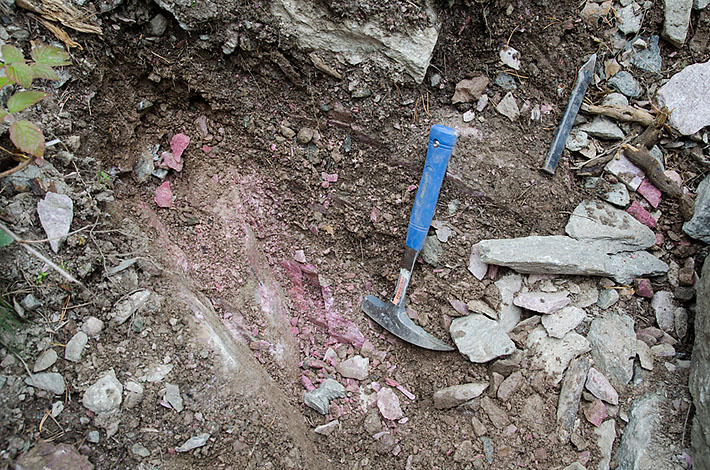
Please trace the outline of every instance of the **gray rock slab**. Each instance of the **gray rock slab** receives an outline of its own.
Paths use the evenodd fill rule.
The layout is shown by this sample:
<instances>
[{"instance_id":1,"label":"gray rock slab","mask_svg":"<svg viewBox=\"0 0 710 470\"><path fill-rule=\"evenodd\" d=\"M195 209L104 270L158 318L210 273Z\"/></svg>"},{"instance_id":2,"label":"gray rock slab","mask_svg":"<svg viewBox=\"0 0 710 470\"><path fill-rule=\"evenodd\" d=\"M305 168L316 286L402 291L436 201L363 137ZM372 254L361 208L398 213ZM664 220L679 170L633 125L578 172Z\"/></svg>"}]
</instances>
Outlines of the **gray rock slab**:
<instances>
[{"instance_id":1,"label":"gray rock slab","mask_svg":"<svg viewBox=\"0 0 710 470\"><path fill-rule=\"evenodd\" d=\"M598 470L609 470L613 445L616 438L616 428L614 419L609 419L601 424L600 426L594 429L594 433L597 437L597 445L601 454L601 458L597 467Z\"/></svg>"},{"instance_id":2,"label":"gray rock slab","mask_svg":"<svg viewBox=\"0 0 710 470\"><path fill-rule=\"evenodd\" d=\"M640 5L633 2L626 6L625 6L618 10L617 24L620 31L626 34L635 34L640 31L643 17L643 10Z\"/></svg>"},{"instance_id":3,"label":"gray rock slab","mask_svg":"<svg viewBox=\"0 0 710 470\"><path fill-rule=\"evenodd\" d=\"M299 47L303 49L329 51L334 54L343 56L351 65L367 60L382 68L393 71L395 75L404 74L409 75L417 84L423 81L438 38L438 29L434 27L412 28L402 32L386 30L376 22L362 22L349 19L337 19L323 6L317 3L301 0L277 0L271 3L271 13L281 20L282 33L295 38ZM181 14L196 8L179 8ZM433 12L430 16L431 24L437 24Z\"/></svg>"},{"instance_id":4,"label":"gray rock slab","mask_svg":"<svg viewBox=\"0 0 710 470\"><path fill-rule=\"evenodd\" d=\"M687 222L683 224L683 231L691 237L702 241L710 245L710 174L703 179L698 188L695 203L695 207L693 217ZM710 79L710 72L707 77ZM710 106L710 101L707 105Z\"/></svg>"},{"instance_id":5,"label":"gray rock slab","mask_svg":"<svg viewBox=\"0 0 710 470\"><path fill-rule=\"evenodd\" d=\"M210 433L203 433L197 435L190 438L181 445L175 448L175 452L187 452L205 445L210 437Z\"/></svg>"},{"instance_id":6,"label":"gray rock slab","mask_svg":"<svg viewBox=\"0 0 710 470\"><path fill-rule=\"evenodd\" d=\"M565 146L569 150L574 152L578 152L587 147L589 141L588 135L586 132L579 130L573 130L567 140Z\"/></svg>"},{"instance_id":7,"label":"gray rock slab","mask_svg":"<svg viewBox=\"0 0 710 470\"><path fill-rule=\"evenodd\" d=\"M54 349L51 348L44 351L36 360L33 368L33 372L41 372L49 368L57 362L58 356Z\"/></svg>"},{"instance_id":8,"label":"gray rock slab","mask_svg":"<svg viewBox=\"0 0 710 470\"><path fill-rule=\"evenodd\" d=\"M683 135L691 135L710 124L710 61L689 65L679 72L672 76L670 80L658 90L657 97L659 105L673 111L670 116L668 123Z\"/></svg>"},{"instance_id":9,"label":"gray rock slab","mask_svg":"<svg viewBox=\"0 0 710 470\"><path fill-rule=\"evenodd\" d=\"M566 234L578 240L590 242L609 255L617 252L643 250L656 244L656 236L650 228L636 220L633 216L602 201L584 201L577 206L571 215L565 229Z\"/></svg>"},{"instance_id":10,"label":"gray rock slab","mask_svg":"<svg viewBox=\"0 0 710 470\"><path fill-rule=\"evenodd\" d=\"M480 242L481 258L485 263L506 266L523 273L585 275L611 277L617 282L624 284L631 283L635 277L654 276L664 274L669 269L666 264L645 251L608 255L592 244L564 236L533 236L510 239L486 240Z\"/></svg>"},{"instance_id":11,"label":"gray rock slab","mask_svg":"<svg viewBox=\"0 0 710 470\"><path fill-rule=\"evenodd\" d=\"M655 293L651 301L651 306L654 312L657 324L660 329L668 333L673 333L675 329L675 322L674 311L677 307L672 293L668 291L660 291Z\"/></svg>"},{"instance_id":12,"label":"gray rock slab","mask_svg":"<svg viewBox=\"0 0 710 470\"><path fill-rule=\"evenodd\" d=\"M495 404L491 398L484 396L481 400L481 407L484 410L494 426L499 429L503 428L510 424L510 419L506 412L502 408Z\"/></svg>"},{"instance_id":13,"label":"gray rock slab","mask_svg":"<svg viewBox=\"0 0 710 470\"><path fill-rule=\"evenodd\" d=\"M624 430L616 454L617 470L640 470L654 468L656 463L649 453L649 446L654 432L662 415L661 405L663 400L661 396L654 394L649 394L634 401L629 412L629 421Z\"/></svg>"},{"instance_id":14,"label":"gray rock slab","mask_svg":"<svg viewBox=\"0 0 710 470\"><path fill-rule=\"evenodd\" d=\"M662 33L663 38L678 48L682 47L686 39L689 25L693 0L664 0L664 21Z\"/></svg>"},{"instance_id":15,"label":"gray rock slab","mask_svg":"<svg viewBox=\"0 0 710 470\"><path fill-rule=\"evenodd\" d=\"M544 327L541 324L529 333L526 344L533 354L533 362L538 367L544 369L549 376L557 383L561 381L565 371L572 360L590 350L590 344L587 339L573 331L568 332L563 338L553 338L549 337Z\"/></svg>"},{"instance_id":16,"label":"gray rock slab","mask_svg":"<svg viewBox=\"0 0 710 470\"><path fill-rule=\"evenodd\" d=\"M587 337L591 346L591 353L596 368L616 387L625 385L630 381L633 374L633 361L636 355L636 336L633 326L633 319L627 315L620 315L608 314L608 315L594 319L591 324Z\"/></svg>"},{"instance_id":17,"label":"gray rock slab","mask_svg":"<svg viewBox=\"0 0 710 470\"><path fill-rule=\"evenodd\" d=\"M608 85L626 96L630 98L636 98L640 96L642 91L639 83L629 71L622 70L607 81Z\"/></svg>"},{"instance_id":18,"label":"gray rock slab","mask_svg":"<svg viewBox=\"0 0 710 470\"><path fill-rule=\"evenodd\" d=\"M693 421L691 435L691 444L695 468L710 468L710 261L706 259L703 266L701 277L698 283L697 292L697 305L695 319L695 340L691 358L691 365L689 375L689 387L695 408L695 415Z\"/></svg>"},{"instance_id":19,"label":"gray rock slab","mask_svg":"<svg viewBox=\"0 0 710 470\"><path fill-rule=\"evenodd\" d=\"M608 118L601 116L596 116L591 122L583 124L579 129L594 137L607 140L624 140L625 135L621 128Z\"/></svg>"},{"instance_id":20,"label":"gray rock slab","mask_svg":"<svg viewBox=\"0 0 710 470\"><path fill-rule=\"evenodd\" d=\"M499 292L501 299L498 312L498 320L501 327L505 332L509 332L513 330L520 320L522 311L520 307L514 305L514 296L522 287L522 277L517 274L507 274L494 283Z\"/></svg>"},{"instance_id":21,"label":"gray rock slab","mask_svg":"<svg viewBox=\"0 0 710 470\"><path fill-rule=\"evenodd\" d=\"M82 403L86 408L95 413L102 413L117 410L122 402L123 386L116 378L114 370L112 368L86 390L82 398Z\"/></svg>"},{"instance_id":22,"label":"gray rock slab","mask_svg":"<svg viewBox=\"0 0 710 470\"><path fill-rule=\"evenodd\" d=\"M333 399L346 397L345 387L334 379L325 379L317 389L304 393L304 400L305 404L323 415L328 414L329 402Z\"/></svg>"},{"instance_id":23,"label":"gray rock slab","mask_svg":"<svg viewBox=\"0 0 710 470\"><path fill-rule=\"evenodd\" d=\"M629 193L627 187L622 183L616 183L611 186L612 189L603 196L604 200L615 206L623 208L627 207L630 201Z\"/></svg>"},{"instance_id":24,"label":"gray rock slab","mask_svg":"<svg viewBox=\"0 0 710 470\"><path fill-rule=\"evenodd\" d=\"M499 323L483 315L476 314L464 317L460 317L453 320L450 327L450 335L460 353L466 356L474 363L484 363L501 356L509 355L515 350L515 346Z\"/></svg>"},{"instance_id":25,"label":"gray rock slab","mask_svg":"<svg viewBox=\"0 0 710 470\"><path fill-rule=\"evenodd\" d=\"M489 383L469 383L451 386L443 389L438 390L434 393L433 398L435 408L442 409L452 408L475 398L481 395L489 385Z\"/></svg>"},{"instance_id":26,"label":"gray rock slab","mask_svg":"<svg viewBox=\"0 0 710 470\"><path fill-rule=\"evenodd\" d=\"M64 394L66 387L64 380L61 374L52 372L41 372L26 378L25 383L35 388L48 391L58 395Z\"/></svg>"},{"instance_id":27,"label":"gray rock slab","mask_svg":"<svg viewBox=\"0 0 710 470\"><path fill-rule=\"evenodd\" d=\"M568 442L577 418L580 400L591 363L586 354L571 361L562 383L558 402L558 406L556 415L557 427L557 434L560 440L564 442Z\"/></svg>"},{"instance_id":28,"label":"gray rock slab","mask_svg":"<svg viewBox=\"0 0 710 470\"><path fill-rule=\"evenodd\" d=\"M630 44L628 46L631 50L630 60L632 65L644 71L654 73L660 73L662 66L662 60L658 43L660 38L656 35L652 35L646 42L646 47L641 49L635 48Z\"/></svg>"},{"instance_id":29,"label":"gray rock slab","mask_svg":"<svg viewBox=\"0 0 710 470\"><path fill-rule=\"evenodd\" d=\"M609 94L603 99L602 104L604 106L616 106L623 107L629 105L628 98L620 93L615 92Z\"/></svg>"},{"instance_id":30,"label":"gray rock slab","mask_svg":"<svg viewBox=\"0 0 710 470\"><path fill-rule=\"evenodd\" d=\"M126 299L119 301L114 307L111 313L112 321L118 324L122 324L136 312L146 304L150 298L151 293L147 290L142 290L132 294Z\"/></svg>"},{"instance_id":31,"label":"gray rock slab","mask_svg":"<svg viewBox=\"0 0 710 470\"><path fill-rule=\"evenodd\" d=\"M79 331L72 337L65 347L65 359L75 363L80 361L84 350L88 342L88 336L84 331Z\"/></svg>"},{"instance_id":32,"label":"gray rock slab","mask_svg":"<svg viewBox=\"0 0 710 470\"><path fill-rule=\"evenodd\" d=\"M568 306L558 311L547 315L542 315L542 324L551 338L562 338L570 331L576 328L584 319L586 315L583 309L574 306Z\"/></svg>"}]
</instances>

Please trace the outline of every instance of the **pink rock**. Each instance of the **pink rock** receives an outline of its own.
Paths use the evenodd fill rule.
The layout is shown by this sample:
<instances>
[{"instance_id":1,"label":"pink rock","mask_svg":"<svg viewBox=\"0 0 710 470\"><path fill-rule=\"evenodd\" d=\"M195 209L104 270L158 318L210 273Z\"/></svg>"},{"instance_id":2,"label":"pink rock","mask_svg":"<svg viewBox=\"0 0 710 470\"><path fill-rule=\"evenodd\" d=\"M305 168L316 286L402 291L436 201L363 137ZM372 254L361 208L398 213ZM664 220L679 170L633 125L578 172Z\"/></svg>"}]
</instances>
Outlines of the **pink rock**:
<instances>
[{"instance_id":1,"label":"pink rock","mask_svg":"<svg viewBox=\"0 0 710 470\"><path fill-rule=\"evenodd\" d=\"M613 405L618 405L618 394L616 391L603 374L594 368L590 368L585 386L590 393L591 393L596 397Z\"/></svg>"},{"instance_id":2,"label":"pink rock","mask_svg":"<svg viewBox=\"0 0 710 470\"><path fill-rule=\"evenodd\" d=\"M637 190L641 184L645 176L642 170L637 167L622 154L618 158L614 158L607 164L606 169L611 173L616 176L630 188L633 190Z\"/></svg>"},{"instance_id":3,"label":"pink rock","mask_svg":"<svg viewBox=\"0 0 710 470\"><path fill-rule=\"evenodd\" d=\"M661 191L646 178L645 178L640 185L636 191L643 196L651 205L652 207L657 208L660 203L661 199Z\"/></svg>"},{"instance_id":4,"label":"pink rock","mask_svg":"<svg viewBox=\"0 0 710 470\"><path fill-rule=\"evenodd\" d=\"M655 246L656 246L660 247L663 243L664 242L664 238L663 234L659 232L660 233L656 233L656 242Z\"/></svg>"},{"instance_id":5,"label":"pink rock","mask_svg":"<svg viewBox=\"0 0 710 470\"><path fill-rule=\"evenodd\" d=\"M543 292L527 292L519 293L513 301L514 305L537 312L545 314L549 314L557 311L571 303L568 297L568 292L564 291L562 292L549 293Z\"/></svg>"},{"instance_id":6,"label":"pink rock","mask_svg":"<svg viewBox=\"0 0 710 470\"><path fill-rule=\"evenodd\" d=\"M642 297L648 298L652 298L654 294L653 289L649 280L642 278L634 280L635 288L637 294Z\"/></svg>"},{"instance_id":7,"label":"pink rock","mask_svg":"<svg viewBox=\"0 0 710 470\"><path fill-rule=\"evenodd\" d=\"M460 314L465 316L470 314L469 310L466 304L466 303L456 299L449 299L449 302L452 307Z\"/></svg>"},{"instance_id":8,"label":"pink rock","mask_svg":"<svg viewBox=\"0 0 710 470\"><path fill-rule=\"evenodd\" d=\"M481 261L480 256L479 245L475 244L472 248L469 260L468 270L479 280L482 280L485 276L488 270L488 265Z\"/></svg>"},{"instance_id":9,"label":"pink rock","mask_svg":"<svg viewBox=\"0 0 710 470\"><path fill-rule=\"evenodd\" d=\"M664 331L658 328L654 327L646 327L648 328L644 328L637 331L637 335L640 334L648 335L652 337L653 337L653 339L657 341L661 339L664 335Z\"/></svg>"},{"instance_id":10,"label":"pink rock","mask_svg":"<svg viewBox=\"0 0 710 470\"><path fill-rule=\"evenodd\" d=\"M584 414L587 420L595 426L597 427L601 425L604 420L608 415L606 407L602 401L598 399L596 399L588 405L584 410Z\"/></svg>"},{"instance_id":11,"label":"pink rock","mask_svg":"<svg viewBox=\"0 0 710 470\"><path fill-rule=\"evenodd\" d=\"M631 205L626 211L628 213L642 223L646 225L651 228L656 228L657 222L646 209L645 209L635 200Z\"/></svg>"},{"instance_id":12,"label":"pink rock","mask_svg":"<svg viewBox=\"0 0 710 470\"><path fill-rule=\"evenodd\" d=\"M396 420L403 417L403 413L401 409L399 399L390 387L382 387L377 394L377 407L384 418L390 420Z\"/></svg>"},{"instance_id":13,"label":"pink rock","mask_svg":"<svg viewBox=\"0 0 710 470\"><path fill-rule=\"evenodd\" d=\"M173 136L170 143L171 149L175 157L175 158L179 159L186 148L190 142L190 138L184 134L180 133Z\"/></svg>"},{"instance_id":14,"label":"pink rock","mask_svg":"<svg viewBox=\"0 0 710 470\"><path fill-rule=\"evenodd\" d=\"M667 170L663 172L668 178L675 182L680 186L682 186L682 177L674 170Z\"/></svg>"},{"instance_id":15,"label":"pink rock","mask_svg":"<svg viewBox=\"0 0 710 470\"><path fill-rule=\"evenodd\" d=\"M488 278L493 279L497 278L498 268L500 268L496 265L489 265L488 270Z\"/></svg>"},{"instance_id":16,"label":"pink rock","mask_svg":"<svg viewBox=\"0 0 710 470\"><path fill-rule=\"evenodd\" d=\"M178 172L182 170L183 166L183 161L181 157L176 157L173 153L169 152L162 152L161 157L162 155L163 162L170 168Z\"/></svg>"},{"instance_id":17,"label":"pink rock","mask_svg":"<svg viewBox=\"0 0 710 470\"><path fill-rule=\"evenodd\" d=\"M156 203L159 207L167 208L172 206L173 202L173 195L171 190L169 181L165 181L156 189L154 199Z\"/></svg>"}]
</instances>

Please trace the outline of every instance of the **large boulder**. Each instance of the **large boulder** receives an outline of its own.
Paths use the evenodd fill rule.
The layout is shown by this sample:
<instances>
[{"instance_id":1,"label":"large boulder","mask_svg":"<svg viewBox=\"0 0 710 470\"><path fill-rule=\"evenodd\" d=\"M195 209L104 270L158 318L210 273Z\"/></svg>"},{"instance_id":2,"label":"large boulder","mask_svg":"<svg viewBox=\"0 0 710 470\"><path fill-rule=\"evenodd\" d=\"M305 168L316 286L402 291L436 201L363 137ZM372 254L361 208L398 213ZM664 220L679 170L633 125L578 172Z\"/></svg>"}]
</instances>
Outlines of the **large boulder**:
<instances>
[{"instance_id":1,"label":"large boulder","mask_svg":"<svg viewBox=\"0 0 710 470\"><path fill-rule=\"evenodd\" d=\"M697 307L695 321L695 341L692 355L689 382L689 386L696 410L691 435L691 444L694 467L699 469L710 468L710 263L706 260L703 267L702 274L697 290Z\"/></svg>"}]
</instances>

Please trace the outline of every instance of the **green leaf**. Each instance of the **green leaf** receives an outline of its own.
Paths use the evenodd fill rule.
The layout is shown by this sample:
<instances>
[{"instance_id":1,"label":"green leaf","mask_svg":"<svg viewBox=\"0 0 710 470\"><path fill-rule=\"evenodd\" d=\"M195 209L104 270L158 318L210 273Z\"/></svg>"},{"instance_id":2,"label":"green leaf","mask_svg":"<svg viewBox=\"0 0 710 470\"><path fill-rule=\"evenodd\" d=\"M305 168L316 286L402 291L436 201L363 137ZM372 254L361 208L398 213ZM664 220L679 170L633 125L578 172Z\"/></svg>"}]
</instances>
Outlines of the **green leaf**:
<instances>
[{"instance_id":1,"label":"green leaf","mask_svg":"<svg viewBox=\"0 0 710 470\"><path fill-rule=\"evenodd\" d=\"M21 111L33 105L49 95L43 92L33 91L19 91L9 98L7 104L9 112L16 113Z\"/></svg>"},{"instance_id":2,"label":"green leaf","mask_svg":"<svg viewBox=\"0 0 710 470\"><path fill-rule=\"evenodd\" d=\"M59 80L57 73L53 70L51 66L43 64L35 64L31 66L31 69L35 78L38 78L50 80Z\"/></svg>"},{"instance_id":3,"label":"green leaf","mask_svg":"<svg viewBox=\"0 0 710 470\"><path fill-rule=\"evenodd\" d=\"M13 81L19 84L26 89L31 87L34 76L32 70L30 66L24 63L16 63L6 67L7 76Z\"/></svg>"},{"instance_id":4,"label":"green leaf","mask_svg":"<svg viewBox=\"0 0 710 470\"><path fill-rule=\"evenodd\" d=\"M0 88L2 88L10 83L10 79L8 77L4 76L0 77Z\"/></svg>"},{"instance_id":5,"label":"green leaf","mask_svg":"<svg viewBox=\"0 0 710 470\"><path fill-rule=\"evenodd\" d=\"M0 122L4 121L5 119L9 114L8 112L3 109L0 109Z\"/></svg>"},{"instance_id":6,"label":"green leaf","mask_svg":"<svg viewBox=\"0 0 710 470\"><path fill-rule=\"evenodd\" d=\"M25 59L23 54L21 50L16 47L9 45L3 45L0 49L2 52L5 64L25 63Z\"/></svg>"},{"instance_id":7,"label":"green leaf","mask_svg":"<svg viewBox=\"0 0 710 470\"><path fill-rule=\"evenodd\" d=\"M4 230L0 229L0 247L2 247L10 245L13 241L13 240Z\"/></svg>"},{"instance_id":8,"label":"green leaf","mask_svg":"<svg viewBox=\"0 0 710 470\"><path fill-rule=\"evenodd\" d=\"M23 120L12 123L9 129L11 141L22 151L37 157L43 157L45 144L43 135L38 126L28 120Z\"/></svg>"},{"instance_id":9,"label":"green leaf","mask_svg":"<svg viewBox=\"0 0 710 470\"><path fill-rule=\"evenodd\" d=\"M31 52L31 56L36 63L51 66L55 66L70 65L70 55L65 51L55 46L39 45L41 46L34 47Z\"/></svg>"}]
</instances>

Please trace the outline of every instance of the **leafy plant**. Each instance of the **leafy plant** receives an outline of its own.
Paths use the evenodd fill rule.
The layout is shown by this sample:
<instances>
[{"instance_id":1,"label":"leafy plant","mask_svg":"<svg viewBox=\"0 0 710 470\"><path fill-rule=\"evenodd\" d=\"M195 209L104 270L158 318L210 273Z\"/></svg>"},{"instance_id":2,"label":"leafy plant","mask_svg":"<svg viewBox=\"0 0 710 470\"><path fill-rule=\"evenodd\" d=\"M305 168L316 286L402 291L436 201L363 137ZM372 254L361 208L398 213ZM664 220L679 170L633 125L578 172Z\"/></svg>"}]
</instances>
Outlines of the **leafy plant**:
<instances>
[{"instance_id":1,"label":"leafy plant","mask_svg":"<svg viewBox=\"0 0 710 470\"><path fill-rule=\"evenodd\" d=\"M58 80L59 78L53 67L70 64L68 53L57 47L39 44L32 47L31 54L32 61L28 62L20 49L11 45L4 45L0 48L3 56L2 68L6 75L0 78L0 89L12 85L18 85L24 89L13 94L7 101L7 109L0 109L0 122L5 121L10 123L9 131L11 140L18 149L36 157L44 157L44 136L40 128L35 124L27 120L17 119L16 114L39 102L49 95L43 92L30 90L34 79Z\"/></svg>"},{"instance_id":2,"label":"leafy plant","mask_svg":"<svg viewBox=\"0 0 710 470\"><path fill-rule=\"evenodd\" d=\"M38 285L42 284L44 280L48 275L49 277L50 272L40 271L40 272L37 277L36 281Z\"/></svg>"},{"instance_id":3,"label":"leafy plant","mask_svg":"<svg viewBox=\"0 0 710 470\"><path fill-rule=\"evenodd\" d=\"M4 230L0 229L0 248L11 244L13 241L9 234L7 234Z\"/></svg>"},{"instance_id":4,"label":"leafy plant","mask_svg":"<svg viewBox=\"0 0 710 470\"><path fill-rule=\"evenodd\" d=\"M98 172L97 170L97 181L101 184L107 187L111 187L112 180L109 174L103 170L99 170Z\"/></svg>"}]
</instances>

